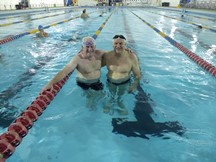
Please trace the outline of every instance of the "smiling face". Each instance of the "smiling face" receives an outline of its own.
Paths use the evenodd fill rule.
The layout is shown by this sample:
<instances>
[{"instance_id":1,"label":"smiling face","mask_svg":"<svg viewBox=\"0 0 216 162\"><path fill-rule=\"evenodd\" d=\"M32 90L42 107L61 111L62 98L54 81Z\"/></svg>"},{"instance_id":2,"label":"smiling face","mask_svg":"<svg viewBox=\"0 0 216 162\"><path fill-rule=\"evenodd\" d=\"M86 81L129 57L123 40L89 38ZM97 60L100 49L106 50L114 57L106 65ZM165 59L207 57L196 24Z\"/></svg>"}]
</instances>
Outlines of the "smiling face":
<instances>
[{"instance_id":1,"label":"smiling face","mask_svg":"<svg viewBox=\"0 0 216 162\"><path fill-rule=\"evenodd\" d=\"M88 56L93 55L95 51L96 47L94 45L88 46L83 45L83 50L86 54Z\"/></svg>"},{"instance_id":2,"label":"smiling face","mask_svg":"<svg viewBox=\"0 0 216 162\"><path fill-rule=\"evenodd\" d=\"M85 52L86 56L90 56L94 54L96 48L95 44L95 40L93 38L89 37L85 37L84 39L83 37L83 44L82 42L83 51Z\"/></svg>"},{"instance_id":3,"label":"smiling face","mask_svg":"<svg viewBox=\"0 0 216 162\"><path fill-rule=\"evenodd\" d=\"M115 39L113 39L113 48L116 54L117 53L122 53L125 49L125 39L123 39L119 37Z\"/></svg>"}]
</instances>

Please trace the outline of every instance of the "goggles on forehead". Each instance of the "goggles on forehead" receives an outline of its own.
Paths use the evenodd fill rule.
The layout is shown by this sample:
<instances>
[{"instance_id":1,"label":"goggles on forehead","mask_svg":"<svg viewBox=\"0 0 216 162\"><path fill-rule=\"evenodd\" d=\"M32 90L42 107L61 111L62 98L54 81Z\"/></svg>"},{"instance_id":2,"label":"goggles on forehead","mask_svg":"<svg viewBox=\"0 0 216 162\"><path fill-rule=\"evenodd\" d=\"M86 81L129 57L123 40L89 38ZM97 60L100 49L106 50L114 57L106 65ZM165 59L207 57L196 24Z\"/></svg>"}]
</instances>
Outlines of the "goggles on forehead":
<instances>
[{"instance_id":1,"label":"goggles on forehead","mask_svg":"<svg viewBox=\"0 0 216 162\"><path fill-rule=\"evenodd\" d=\"M84 39L83 37L83 41L82 45L85 46L95 46L95 40L93 38L89 37L85 37Z\"/></svg>"},{"instance_id":2,"label":"goggles on forehead","mask_svg":"<svg viewBox=\"0 0 216 162\"><path fill-rule=\"evenodd\" d=\"M126 38L122 35L116 35L112 38L115 39L120 38L126 40Z\"/></svg>"}]
</instances>

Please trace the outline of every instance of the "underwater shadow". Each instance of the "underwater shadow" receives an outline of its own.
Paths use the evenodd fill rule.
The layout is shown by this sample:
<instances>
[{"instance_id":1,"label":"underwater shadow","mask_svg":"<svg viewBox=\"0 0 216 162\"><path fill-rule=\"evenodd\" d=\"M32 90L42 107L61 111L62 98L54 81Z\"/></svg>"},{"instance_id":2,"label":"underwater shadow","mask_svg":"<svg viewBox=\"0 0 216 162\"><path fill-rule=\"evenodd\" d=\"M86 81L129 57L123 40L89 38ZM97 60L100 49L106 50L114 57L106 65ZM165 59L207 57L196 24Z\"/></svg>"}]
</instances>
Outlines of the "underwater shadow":
<instances>
[{"instance_id":1,"label":"underwater shadow","mask_svg":"<svg viewBox=\"0 0 216 162\"><path fill-rule=\"evenodd\" d=\"M113 128L112 132L117 133L115 134L120 134L124 135L128 137L138 137L146 139L149 139L148 135L154 136L161 137L164 139L169 139L169 137L165 137L164 134L172 132L178 134L176 135L182 136L185 132L185 128L177 121L157 122L155 122L152 118L150 114L154 112L151 105L148 101L150 100L149 97L139 85L137 89L138 89L138 93L135 97L137 101L136 100L135 106L133 111L136 119L138 120L136 121L129 121L125 118L112 118L112 124Z\"/></svg>"}]
</instances>

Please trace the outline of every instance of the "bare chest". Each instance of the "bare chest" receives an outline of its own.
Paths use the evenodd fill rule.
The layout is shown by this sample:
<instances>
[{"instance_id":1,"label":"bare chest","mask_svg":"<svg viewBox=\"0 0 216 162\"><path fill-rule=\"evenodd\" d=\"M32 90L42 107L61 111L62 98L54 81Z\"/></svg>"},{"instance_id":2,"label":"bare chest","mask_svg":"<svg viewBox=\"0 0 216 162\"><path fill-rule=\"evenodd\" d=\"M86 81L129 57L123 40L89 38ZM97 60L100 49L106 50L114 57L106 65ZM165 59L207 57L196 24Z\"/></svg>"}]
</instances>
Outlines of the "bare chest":
<instances>
[{"instance_id":1,"label":"bare chest","mask_svg":"<svg viewBox=\"0 0 216 162\"><path fill-rule=\"evenodd\" d=\"M92 59L80 59L80 60L78 64L78 70L84 71L87 72L91 72L95 70L97 70L101 68L101 60L97 59L94 57L90 58Z\"/></svg>"},{"instance_id":2,"label":"bare chest","mask_svg":"<svg viewBox=\"0 0 216 162\"><path fill-rule=\"evenodd\" d=\"M128 72L130 71L132 66L131 63L128 58L112 58L114 59L109 59L108 64L108 66L109 70L117 72L121 72L125 73L123 72Z\"/></svg>"}]
</instances>

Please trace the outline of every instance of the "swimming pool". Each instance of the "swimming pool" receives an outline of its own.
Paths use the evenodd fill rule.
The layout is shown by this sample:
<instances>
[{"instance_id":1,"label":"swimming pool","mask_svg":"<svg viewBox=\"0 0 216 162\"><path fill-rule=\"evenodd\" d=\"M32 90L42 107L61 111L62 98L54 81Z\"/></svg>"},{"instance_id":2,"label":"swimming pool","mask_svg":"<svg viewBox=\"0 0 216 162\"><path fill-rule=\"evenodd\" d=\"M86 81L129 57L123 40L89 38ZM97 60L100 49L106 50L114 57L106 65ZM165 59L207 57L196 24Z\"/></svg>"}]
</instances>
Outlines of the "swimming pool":
<instances>
[{"instance_id":1,"label":"swimming pool","mask_svg":"<svg viewBox=\"0 0 216 162\"><path fill-rule=\"evenodd\" d=\"M213 76L188 58L185 54L172 45L138 18L137 15L150 24L204 59L216 67L215 51L202 47L199 42L203 42L211 48L215 46L214 38L215 33L206 29L200 30L196 27L180 21L171 19L157 14L164 14L169 15L169 12L136 8L117 8L113 13L96 39L98 49L112 50L112 37L116 34L122 34L126 36L128 42L128 46L134 50L139 58L142 75L140 86L136 94L126 94L122 99L127 105L129 115L121 116L114 110L109 114L103 114L102 103L106 97L99 99L94 110L86 108L86 99L82 90L76 85L74 73L69 79L55 98L39 118L13 154L7 161L28 162L45 161L62 161L66 162L75 161L101 161L105 162L116 161L121 162L142 161L180 161L198 161L215 162L216 144L215 138L216 130L214 126L215 120L216 90L215 92L216 82ZM50 37L46 39L38 39L31 35L26 36L2 45L0 50L4 57L0 64L1 70L1 96L1 114L6 116L5 122L1 124L0 132L4 132L11 121L24 110L35 99L42 88L80 49L82 37L88 35L92 36L111 13L107 12L102 17L98 17L98 12L93 12L89 20L85 21L78 19L49 28ZM165 123L176 125L176 122L180 125L179 129L170 130L164 127ZM106 68L103 68L101 81L106 85ZM46 25L45 20L39 20L37 25L41 24ZM68 42L71 37L75 37L74 41ZM91 8L87 10L95 11L97 9ZM178 17L179 13L171 14ZM192 36L190 39L184 35ZM104 92L108 93L106 86Z\"/></svg>"}]
</instances>

